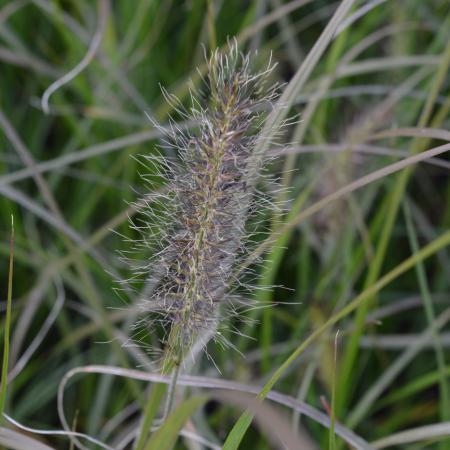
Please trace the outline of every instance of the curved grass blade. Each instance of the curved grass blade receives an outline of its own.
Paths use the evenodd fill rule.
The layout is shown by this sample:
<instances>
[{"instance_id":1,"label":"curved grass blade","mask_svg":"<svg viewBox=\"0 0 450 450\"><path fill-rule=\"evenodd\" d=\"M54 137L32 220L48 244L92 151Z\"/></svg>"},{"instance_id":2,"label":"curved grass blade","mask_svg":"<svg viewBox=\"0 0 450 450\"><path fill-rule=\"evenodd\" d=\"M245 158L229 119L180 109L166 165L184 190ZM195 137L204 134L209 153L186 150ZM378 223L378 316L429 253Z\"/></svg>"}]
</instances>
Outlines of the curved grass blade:
<instances>
[{"instance_id":1,"label":"curved grass blade","mask_svg":"<svg viewBox=\"0 0 450 450\"><path fill-rule=\"evenodd\" d=\"M9 449L14 450L54 450L53 448L46 445L41 442L16 431L1 427L0 430L0 445L4 446Z\"/></svg>"},{"instance_id":2,"label":"curved grass blade","mask_svg":"<svg viewBox=\"0 0 450 450\"><path fill-rule=\"evenodd\" d=\"M410 443L424 441L431 439L441 438L450 436L450 422L444 422L442 423L432 424L400 432L373 442L373 448L380 449L397 445L404 445Z\"/></svg>"},{"instance_id":3,"label":"curved grass blade","mask_svg":"<svg viewBox=\"0 0 450 450\"><path fill-rule=\"evenodd\" d=\"M132 369L128 369L111 366L93 365L76 367L67 372L60 384L58 390L59 417L65 429L66 436L70 433L63 410L65 386L76 374L98 373L111 375L121 377L131 378L137 380L169 384L172 378L158 373L145 372ZM187 386L208 389L212 389L241 392L249 394L257 395L260 390L258 386L252 386L219 378L198 376L180 375L178 381L178 386ZM278 404L291 409L295 412L300 413L310 418L319 424L329 429L331 425L329 416L308 404L293 397L275 391L271 391L267 394L267 398ZM367 450L371 448L367 441L366 441L336 421L335 426L335 434L345 440L350 446L356 450Z\"/></svg>"}]
</instances>

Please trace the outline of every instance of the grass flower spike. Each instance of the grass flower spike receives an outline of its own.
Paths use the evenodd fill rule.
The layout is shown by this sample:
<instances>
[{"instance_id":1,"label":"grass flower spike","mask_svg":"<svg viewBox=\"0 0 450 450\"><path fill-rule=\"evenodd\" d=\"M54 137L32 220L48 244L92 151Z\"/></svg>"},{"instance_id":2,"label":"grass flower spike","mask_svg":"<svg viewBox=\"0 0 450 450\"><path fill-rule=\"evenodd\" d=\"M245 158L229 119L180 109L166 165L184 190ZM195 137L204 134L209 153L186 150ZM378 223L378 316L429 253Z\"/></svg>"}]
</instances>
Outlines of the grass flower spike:
<instances>
[{"instance_id":1,"label":"grass flower spike","mask_svg":"<svg viewBox=\"0 0 450 450\"><path fill-rule=\"evenodd\" d=\"M160 156L145 157L148 163L163 169L159 171L165 182L164 194L152 198L142 210L145 218L143 224L133 226L143 232L142 245L158 248L150 263L138 269L140 276L150 270L154 288L152 294L142 302L144 317L140 324L154 324L155 315L169 333L167 343L172 359L180 359L203 332L212 333L217 340L224 342L220 330L220 319L226 310L233 309L233 301L236 297L231 292L231 287L236 284L231 272L238 259L245 251L248 234L246 226L255 198L255 179L261 172L264 162L252 152L258 142L258 136L269 106L276 95L276 86L268 86L268 76L273 67L256 74L250 73L250 60L234 46L226 56L216 50L209 59L204 93L191 94L191 105L189 110L182 109L175 99L166 93L167 100L176 105L179 114L196 124L195 132L183 132L173 124L165 139L166 150L176 150L180 159L176 164ZM164 222L164 229L154 227Z\"/></svg>"}]
</instances>

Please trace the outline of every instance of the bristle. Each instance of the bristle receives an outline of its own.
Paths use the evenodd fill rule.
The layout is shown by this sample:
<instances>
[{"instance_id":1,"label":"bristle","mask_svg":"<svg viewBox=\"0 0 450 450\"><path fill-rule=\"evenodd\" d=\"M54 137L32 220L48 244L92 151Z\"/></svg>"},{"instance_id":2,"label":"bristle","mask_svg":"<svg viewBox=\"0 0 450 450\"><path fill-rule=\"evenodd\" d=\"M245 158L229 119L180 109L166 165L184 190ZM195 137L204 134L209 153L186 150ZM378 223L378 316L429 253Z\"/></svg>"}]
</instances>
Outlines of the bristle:
<instances>
[{"instance_id":1,"label":"bristle","mask_svg":"<svg viewBox=\"0 0 450 450\"><path fill-rule=\"evenodd\" d=\"M222 314L236 296L231 294L232 285L237 281L231 276L239 254L245 253L246 223L251 212L255 194L254 186L263 164L252 154L268 108L276 95L276 87L266 87L270 68L254 75L250 70L250 58L239 53L237 45L233 45L230 52L224 55L217 51L210 58L203 96L193 92L190 109L180 112L183 117L199 125L196 132L181 131L172 120L163 145L174 148L179 156L179 163L170 163L162 157L148 156L147 161L151 168L151 179L155 179L155 174L165 180L165 192L153 196L141 209L144 220L132 224L142 235L141 245L157 249L151 261L142 264L134 270L138 277L147 276L155 285L152 295L142 300L143 322L157 320L166 328L173 353L184 354L204 330L220 330ZM180 110L180 103L166 92L165 97ZM158 227L158 223L163 223L165 228Z\"/></svg>"}]
</instances>

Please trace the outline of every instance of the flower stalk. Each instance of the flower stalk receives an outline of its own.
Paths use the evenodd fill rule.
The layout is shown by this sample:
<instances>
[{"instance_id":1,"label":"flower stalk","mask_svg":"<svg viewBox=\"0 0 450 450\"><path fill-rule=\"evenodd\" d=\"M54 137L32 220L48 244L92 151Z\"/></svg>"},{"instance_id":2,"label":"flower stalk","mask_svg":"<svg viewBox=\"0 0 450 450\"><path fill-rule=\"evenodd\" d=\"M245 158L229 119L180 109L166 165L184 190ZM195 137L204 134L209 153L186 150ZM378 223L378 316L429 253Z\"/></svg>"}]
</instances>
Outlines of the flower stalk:
<instances>
[{"instance_id":1,"label":"flower stalk","mask_svg":"<svg viewBox=\"0 0 450 450\"><path fill-rule=\"evenodd\" d=\"M142 210L144 221L140 224L132 225L142 233L141 247L158 248L151 261L137 268L136 274L145 276L154 286L153 292L141 302L143 317L140 324L150 327L158 323L167 331L162 373L172 375L173 384L169 389L164 415L169 413L172 405L177 376L180 366L197 341L213 330L213 338L225 346L229 345L220 329L226 326L223 317L228 311L236 311L236 301L239 297L232 292L232 287L241 283L232 276L234 266L245 253L249 234L246 225L257 200L255 185L264 165L264 159L252 152L259 142L259 133L264 123L266 113L276 95L276 86L268 86L268 80L272 67L256 74L250 72L250 57L242 55L235 44L227 55L215 50L210 59L203 93L192 93L190 108L184 110L176 99L165 93L167 99L180 115L199 126L193 132L181 132L173 120L164 142L164 148L179 155L179 160L175 163L161 157L150 156L145 159L153 166L152 177L157 167L166 187L164 194L154 195Z\"/></svg>"}]
</instances>

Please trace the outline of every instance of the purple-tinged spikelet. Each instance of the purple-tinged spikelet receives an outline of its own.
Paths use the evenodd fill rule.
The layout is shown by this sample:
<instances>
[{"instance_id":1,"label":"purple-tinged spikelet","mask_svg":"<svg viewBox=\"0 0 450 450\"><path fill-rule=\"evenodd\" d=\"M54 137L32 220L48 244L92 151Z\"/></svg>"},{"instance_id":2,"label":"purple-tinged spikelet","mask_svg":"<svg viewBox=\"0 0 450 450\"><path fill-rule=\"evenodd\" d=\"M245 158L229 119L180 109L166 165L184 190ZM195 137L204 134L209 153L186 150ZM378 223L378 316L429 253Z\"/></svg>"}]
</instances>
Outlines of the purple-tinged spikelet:
<instances>
[{"instance_id":1,"label":"purple-tinged spikelet","mask_svg":"<svg viewBox=\"0 0 450 450\"><path fill-rule=\"evenodd\" d=\"M246 232L245 227L255 199L255 183L264 163L253 151L258 142L258 133L261 129L267 111L276 95L276 87L267 85L271 67L257 74L251 74L249 57L240 54L235 45L227 56L215 51L210 58L205 82L206 90L202 95L192 94L189 111L182 110L175 99L166 94L167 98L182 116L197 125L193 132L181 131L173 121L171 131L166 133L165 146L176 150L180 161L173 163L160 156L146 157L147 163L152 165L152 178L157 167L165 182L164 193L148 197L141 209L144 219L141 223L136 222L132 225L142 233L142 245L156 249L150 262L136 269L136 274L153 282L153 290L142 302L143 318L140 325L154 323L155 316L168 332L167 342L173 354L182 355L204 331L213 331L220 340L220 319L235 297L229 288L237 282L231 276L239 255L245 253Z\"/></svg>"}]
</instances>

